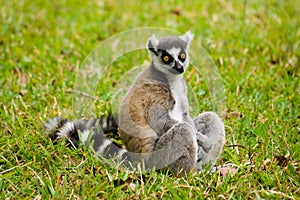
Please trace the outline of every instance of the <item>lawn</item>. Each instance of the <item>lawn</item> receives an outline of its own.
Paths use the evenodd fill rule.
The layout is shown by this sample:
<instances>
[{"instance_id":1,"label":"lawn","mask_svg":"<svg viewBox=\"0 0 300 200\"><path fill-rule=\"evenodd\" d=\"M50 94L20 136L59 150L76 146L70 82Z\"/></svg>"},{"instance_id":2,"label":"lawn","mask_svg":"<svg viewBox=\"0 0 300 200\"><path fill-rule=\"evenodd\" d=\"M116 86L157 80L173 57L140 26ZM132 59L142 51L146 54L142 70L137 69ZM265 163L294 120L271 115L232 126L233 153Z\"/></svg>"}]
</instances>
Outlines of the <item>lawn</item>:
<instances>
[{"instance_id":1,"label":"lawn","mask_svg":"<svg viewBox=\"0 0 300 200\"><path fill-rule=\"evenodd\" d=\"M50 1L0 0L0 89L0 199L159 199L163 198L174 199L300 199L300 170L300 105L299 65L300 47L300 9L298 0L276 1L243 0L225 1L164 1L84 1L74 0ZM54 144L43 134L41 128L44 121L48 118L59 115L69 118L78 118L73 105L73 95L79 95L74 89L79 68L93 49L110 37L127 30L145 27L167 28L184 34L188 29L195 34L194 41L201 44L216 66L225 89L221 109L216 110L223 118L226 127L226 144L217 164L231 163L236 165L237 172L223 176L219 173L202 172L184 177L177 177L164 172L130 172L108 166L98 160L83 146L76 149L66 147L65 140ZM122 75L134 66L148 59L146 51L123 57L115 61L111 71L97 83L97 97L100 101L93 103L96 111L95 115L100 116L110 111L114 94L112 90ZM204 78L194 73L192 66L185 75L189 85L196 93L194 100L199 106L191 113L198 113L216 108L210 103L213 97ZM131 38L132 42L138 38Z\"/></svg>"}]
</instances>

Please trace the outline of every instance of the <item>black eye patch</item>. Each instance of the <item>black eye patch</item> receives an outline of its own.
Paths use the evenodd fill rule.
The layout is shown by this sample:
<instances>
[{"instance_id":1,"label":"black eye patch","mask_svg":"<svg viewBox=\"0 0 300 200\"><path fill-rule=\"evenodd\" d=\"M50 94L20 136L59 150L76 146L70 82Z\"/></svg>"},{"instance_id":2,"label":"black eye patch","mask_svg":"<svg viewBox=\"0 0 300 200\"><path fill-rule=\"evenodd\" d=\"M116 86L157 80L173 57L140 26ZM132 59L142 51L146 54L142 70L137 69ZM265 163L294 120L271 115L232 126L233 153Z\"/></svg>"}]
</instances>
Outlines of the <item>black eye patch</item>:
<instances>
[{"instance_id":1,"label":"black eye patch","mask_svg":"<svg viewBox=\"0 0 300 200\"><path fill-rule=\"evenodd\" d=\"M184 51L180 51L179 56L178 54L178 59L182 62L184 62L186 59L186 53Z\"/></svg>"},{"instance_id":2,"label":"black eye patch","mask_svg":"<svg viewBox=\"0 0 300 200\"><path fill-rule=\"evenodd\" d=\"M169 63L173 62L174 58L168 53L167 52L163 52L161 56L161 58L162 62L166 64L171 64Z\"/></svg>"}]
</instances>

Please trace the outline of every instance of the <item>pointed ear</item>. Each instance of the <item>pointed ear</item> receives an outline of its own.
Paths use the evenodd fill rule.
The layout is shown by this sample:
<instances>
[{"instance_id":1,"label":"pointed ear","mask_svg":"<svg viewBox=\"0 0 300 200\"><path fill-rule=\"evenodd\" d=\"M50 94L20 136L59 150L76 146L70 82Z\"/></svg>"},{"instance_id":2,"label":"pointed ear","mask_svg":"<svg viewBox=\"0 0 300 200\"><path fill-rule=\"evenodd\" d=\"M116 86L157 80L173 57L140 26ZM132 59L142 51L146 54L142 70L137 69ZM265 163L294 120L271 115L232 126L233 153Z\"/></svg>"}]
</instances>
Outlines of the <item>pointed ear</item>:
<instances>
[{"instance_id":1,"label":"pointed ear","mask_svg":"<svg viewBox=\"0 0 300 200\"><path fill-rule=\"evenodd\" d=\"M153 52L156 56L158 55L158 51L157 47L159 42L160 41L156 39L155 35L153 35L148 39L147 44L147 49L151 52Z\"/></svg>"},{"instance_id":2,"label":"pointed ear","mask_svg":"<svg viewBox=\"0 0 300 200\"><path fill-rule=\"evenodd\" d=\"M189 47L190 43L193 39L194 35L189 31L188 31L183 35L178 37L187 43L187 49Z\"/></svg>"}]
</instances>

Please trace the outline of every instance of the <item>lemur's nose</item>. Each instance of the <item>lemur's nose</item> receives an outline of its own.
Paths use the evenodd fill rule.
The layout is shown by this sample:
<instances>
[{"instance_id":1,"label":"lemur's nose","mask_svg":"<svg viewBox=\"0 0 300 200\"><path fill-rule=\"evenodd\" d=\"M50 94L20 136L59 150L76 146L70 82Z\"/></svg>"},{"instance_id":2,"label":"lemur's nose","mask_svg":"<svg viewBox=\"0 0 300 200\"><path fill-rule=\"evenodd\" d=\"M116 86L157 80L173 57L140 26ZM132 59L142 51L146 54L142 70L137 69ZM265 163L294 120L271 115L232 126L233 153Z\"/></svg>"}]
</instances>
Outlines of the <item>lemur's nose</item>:
<instances>
[{"instance_id":1,"label":"lemur's nose","mask_svg":"<svg viewBox=\"0 0 300 200\"><path fill-rule=\"evenodd\" d=\"M180 73L180 74L184 72L184 69L182 65L177 61L175 61L175 66L173 67L176 71Z\"/></svg>"}]
</instances>

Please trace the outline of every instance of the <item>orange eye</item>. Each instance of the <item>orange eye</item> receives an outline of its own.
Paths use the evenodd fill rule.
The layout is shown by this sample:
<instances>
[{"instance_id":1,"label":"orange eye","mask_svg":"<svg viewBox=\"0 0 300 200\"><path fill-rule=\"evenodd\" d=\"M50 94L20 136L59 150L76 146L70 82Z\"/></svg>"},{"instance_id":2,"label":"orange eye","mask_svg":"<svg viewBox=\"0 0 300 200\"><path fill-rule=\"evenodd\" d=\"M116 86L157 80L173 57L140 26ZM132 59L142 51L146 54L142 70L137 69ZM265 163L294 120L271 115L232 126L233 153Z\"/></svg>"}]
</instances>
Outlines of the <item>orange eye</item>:
<instances>
[{"instance_id":1,"label":"orange eye","mask_svg":"<svg viewBox=\"0 0 300 200\"><path fill-rule=\"evenodd\" d=\"M164 56L163 59L165 62L169 61L169 56Z\"/></svg>"},{"instance_id":2,"label":"orange eye","mask_svg":"<svg viewBox=\"0 0 300 200\"><path fill-rule=\"evenodd\" d=\"M185 59L186 55L185 57L185 54L181 54L180 57L181 59Z\"/></svg>"}]
</instances>

